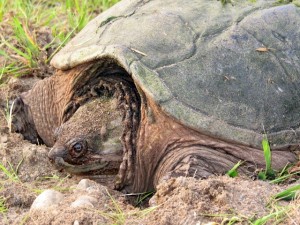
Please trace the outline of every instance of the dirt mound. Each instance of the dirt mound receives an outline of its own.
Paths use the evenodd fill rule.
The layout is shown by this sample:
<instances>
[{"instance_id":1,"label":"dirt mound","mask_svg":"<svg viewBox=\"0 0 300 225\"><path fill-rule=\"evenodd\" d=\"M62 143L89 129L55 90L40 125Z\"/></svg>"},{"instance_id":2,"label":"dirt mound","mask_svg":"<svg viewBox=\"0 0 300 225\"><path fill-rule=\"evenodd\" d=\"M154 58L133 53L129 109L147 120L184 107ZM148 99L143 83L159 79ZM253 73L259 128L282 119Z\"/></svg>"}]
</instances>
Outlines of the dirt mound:
<instances>
[{"instance_id":1,"label":"dirt mound","mask_svg":"<svg viewBox=\"0 0 300 225\"><path fill-rule=\"evenodd\" d=\"M282 189L281 188L262 181L254 181L246 179L238 178L233 179L226 176L208 178L207 180L198 180L191 178L180 177L176 179L171 179L159 185L157 192L154 197L150 200L150 205L159 207L153 213L151 217L145 224L201 224L213 221L221 223L225 217L229 218L236 217L241 219L245 216L249 218L259 218L268 214L267 205L273 195Z\"/></svg>"}]
</instances>

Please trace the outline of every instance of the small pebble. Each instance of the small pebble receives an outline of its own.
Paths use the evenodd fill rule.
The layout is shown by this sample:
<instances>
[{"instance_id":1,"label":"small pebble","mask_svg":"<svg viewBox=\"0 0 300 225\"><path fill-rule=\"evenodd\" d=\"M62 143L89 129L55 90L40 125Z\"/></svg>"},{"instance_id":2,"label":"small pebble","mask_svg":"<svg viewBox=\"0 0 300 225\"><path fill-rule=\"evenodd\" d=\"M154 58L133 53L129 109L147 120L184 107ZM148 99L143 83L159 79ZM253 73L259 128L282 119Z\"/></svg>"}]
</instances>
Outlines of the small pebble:
<instances>
[{"instance_id":1,"label":"small pebble","mask_svg":"<svg viewBox=\"0 0 300 225\"><path fill-rule=\"evenodd\" d=\"M83 196L78 197L75 201L71 203L71 207L76 208L82 207L89 208L93 208L95 203L97 202L97 199L93 197L85 195Z\"/></svg>"},{"instance_id":2,"label":"small pebble","mask_svg":"<svg viewBox=\"0 0 300 225\"><path fill-rule=\"evenodd\" d=\"M30 211L39 210L47 210L52 206L58 204L63 198L64 197L63 194L57 191L48 189L50 190L46 190L43 192L36 198L31 206Z\"/></svg>"},{"instance_id":3,"label":"small pebble","mask_svg":"<svg viewBox=\"0 0 300 225\"><path fill-rule=\"evenodd\" d=\"M77 220L75 220L73 224L74 225L79 225L79 221Z\"/></svg>"},{"instance_id":4,"label":"small pebble","mask_svg":"<svg viewBox=\"0 0 300 225\"><path fill-rule=\"evenodd\" d=\"M0 141L0 143L7 143L8 139L7 135L1 134Z\"/></svg>"},{"instance_id":5,"label":"small pebble","mask_svg":"<svg viewBox=\"0 0 300 225\"><path fill-rule=\"evenodd\" d=\"M77 189L84 190L88 189L90 187L94 186L94 185L93 181L92 181L88 179L83 179L78 183L77 188Z\"/></svg>"},{"instance_id":6,"label":"small pebble","mask_svg":"<svg viewBox=\"0 0 300 225\"><path fill-rule=\"evenodd\" d=\"M87 194L91 196L94 196L95 194L99 196L100 195L104 197L105 196L107 196L107 188L96 182L88 179L82 179L77 185L74 189L74 193L81 193L80 196L83 193Z\"/></svg>"}]
</instances>

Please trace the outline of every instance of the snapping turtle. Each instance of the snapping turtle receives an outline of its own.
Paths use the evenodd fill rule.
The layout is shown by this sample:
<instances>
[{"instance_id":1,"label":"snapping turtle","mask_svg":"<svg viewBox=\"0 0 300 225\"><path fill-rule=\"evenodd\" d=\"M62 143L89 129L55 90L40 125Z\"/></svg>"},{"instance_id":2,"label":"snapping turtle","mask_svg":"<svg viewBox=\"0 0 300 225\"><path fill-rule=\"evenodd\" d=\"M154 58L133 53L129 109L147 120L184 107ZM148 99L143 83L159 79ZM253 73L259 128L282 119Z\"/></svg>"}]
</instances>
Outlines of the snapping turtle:
<instances>
[{"instance_id":1,"label":"snapping turtle","mask_svg":"<svg viewBox=\"0 0 300 225\"><path fill-rule=\"evenodd\" d=\"M293 4L277 5L275 0L253 2L240 0L224 5L217 1L197 0L184 4L180 1L168 0L136 1L124 0L94 19L52 59L52 65L58 69L55 75L36 84L32 90L21 95L14 103L14 129L33 142L40 142L52 147L48 157L57 165L75 173L96 174L116 174L115 188L130 191L145 191L154 188L160 180L172 176L186 176L203 177L224 172L232 167L239 160L245 161L242 171L246 172L264 166L264 157L260 146L263 134L267 134L272 150L273 168L279 168L297 160L294 151L299 149L300 133L300 49L300 9ZM103 145L110 140L117 140L114 145L105 149ZM116 123L114 129L105 128L112 123Z\"/></svg>"}]
</instances>

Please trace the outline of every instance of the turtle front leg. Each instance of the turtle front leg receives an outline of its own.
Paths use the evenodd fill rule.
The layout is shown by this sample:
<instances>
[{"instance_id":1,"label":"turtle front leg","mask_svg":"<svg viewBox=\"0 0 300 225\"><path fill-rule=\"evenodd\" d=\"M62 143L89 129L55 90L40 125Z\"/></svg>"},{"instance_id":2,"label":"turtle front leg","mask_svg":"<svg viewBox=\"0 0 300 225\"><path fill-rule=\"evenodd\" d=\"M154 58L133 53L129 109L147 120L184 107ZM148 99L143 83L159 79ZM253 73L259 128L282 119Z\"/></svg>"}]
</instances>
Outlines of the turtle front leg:
<instances>
[{"instance_id":1,"label":"turtle front leg","mask_svg":"<svg viewBox=\"0 0 300 225\"><path fill-rule=\"evenodd\" d=\"M206 140L199 136L199 140L186 141L186 143L181 143L176 146L177 148L173 147L160 163L154 177L154 186L157 186L158 183L169 178L182 176L189 177L194 177L198 179L206 178L212 175L220 175L224 174L232 168L238 161L242 161L243 163L239 168L239 173L247 175L253 175L256 170L259 169L265 168L265 163L262 149L256 149L245 146L227 143L219 140L214 140L208 136ZM291 151L275 150L272 153L272 167L276 170L280 170L288 164L296 161L297 159L296 155ZM203 146L204 141L206 141L209 146ZM174 142L173 145L177 145Z\"/></svg>"},{"instance_id":2,"label":"turtle front leg","mask_svg":"<svg viewBox=\"0 0 300 225\"><path fill-rule=\"evenodd\" d=\"M42 144L43 142L41 138L40 138L38 134L33 120L31 114L29 107L25 104L21 96L18 96L13 102L11 106L12 118L12 131L19 133L21 133L24 137L26 139L35 144Z\"/></svg>"},{"instance_id":3,"label":"turtle front leg","mask_svg":"<svg viewBox=\"0 0 300 225\"><path fill-rule=\"evenodd\" d=\"M223 152L218 152L213 149L208 148L203 146L201 147L190 147L187 149L181 149L181 154L169 154L161 163L156 172L154 182L156 186L160 182L169 178L182 176L187 177L193 177L198 179L207 178L212 175L223 174L235 165L238 160L234 157Z\"/></svg>"},{"instance_id":4,"label":"turtle front leg","mask_svg":"<svg viewBox=\"0 0 300 225\"><path fill-rule=\"evenodd\" d=\"M133 190L141 192L155 189L159 182L170 177L187 176L199 178L206 178L211 175L220 175L225 173L233 167L239 161L245 162L239 169L241 173L252 174L256 169L265 167L265 161L262 149L258 149L236 143L232 143L212 137L189 128L165 114L155 103L148 101L147 104L142 104L141 123L137 145L136 166L135 176ZM297 161L297 158L294 152L288 149L272 150L272 167L275 169L281 169L289 163Z\"/></svg>"}]
</instances>

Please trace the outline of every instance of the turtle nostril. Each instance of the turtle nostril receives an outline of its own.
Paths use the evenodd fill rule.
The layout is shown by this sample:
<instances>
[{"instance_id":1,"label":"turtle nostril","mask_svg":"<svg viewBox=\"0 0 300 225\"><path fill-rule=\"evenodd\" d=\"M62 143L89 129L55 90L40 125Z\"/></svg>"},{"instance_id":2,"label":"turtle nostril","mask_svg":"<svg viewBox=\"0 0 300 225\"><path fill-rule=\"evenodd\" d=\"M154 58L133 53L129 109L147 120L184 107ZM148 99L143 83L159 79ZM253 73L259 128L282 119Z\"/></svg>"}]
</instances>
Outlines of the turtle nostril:
<instances>
[{"instance_id":1,"label":"turtle nostril","mask_svg":"<svg viewBox=\"0 0 300 225\"><path fill-rule=\"evenodd\" d=\"M48 158L51 163L54 163L55 162L55 158L51 153L50 155L50 151L48 154Z\"/></svg>"},{"instance_id":2,"label":"turtle nostril","mask_svg":"<svg viewBox=\"0 0 300 225\"><path fill-rule=\"evenodd\" d=\"M48 157L51 164L52 163L53 164L54 163L54 159Z\"/></svg>"},{"instance_id":3,"label":"turtle nostril","mask_svg":"<svg viewBox=\"0 0 300 225\"><path fill-rule=\"evenodd\" d=\"M49 151L48 156L48 157L51 163L55 163L55 159L59 157L62 157L65 153L66 149L63 147L54 147Z\"/></svg>"}]
</instances>

